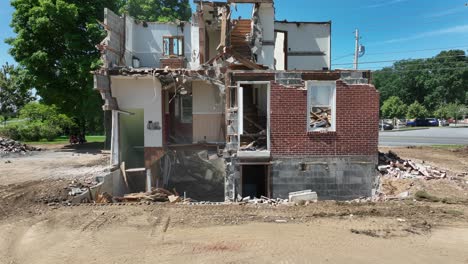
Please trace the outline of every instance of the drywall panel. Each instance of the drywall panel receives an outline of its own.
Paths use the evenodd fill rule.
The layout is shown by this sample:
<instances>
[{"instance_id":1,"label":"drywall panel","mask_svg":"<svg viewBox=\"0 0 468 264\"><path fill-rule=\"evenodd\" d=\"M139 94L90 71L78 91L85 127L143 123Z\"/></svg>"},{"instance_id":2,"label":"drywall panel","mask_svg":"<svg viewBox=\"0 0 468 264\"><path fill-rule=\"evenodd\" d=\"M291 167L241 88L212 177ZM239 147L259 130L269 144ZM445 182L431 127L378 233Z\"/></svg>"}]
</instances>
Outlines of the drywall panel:
<instances>
[{"instance_id":1,"label":"drywall panel","mask_svg":"<svg viewBox=\"0 0 468 264\"><path fill-rule=\"evenodd\" d=\"M275 47L274 52L275 66L275 70L285 70L285 44L285 39L286 33L282 32L275 32Z\"/></svg>"},{"instance_id":2,"label":"drywall panel","mask_svg":"<svg viewBox=\"0 0 468 264\"><path fill-rule=\"evenodd\" d=\"M148 121L159 122L161 129L162 127L162 103L161 84L158 79L147 78L119 77L111 77L111 86L112 94L117 100L118 104L121 109L144 109L144 121L143 125L144 129L144 147L162 147L162 129L151 130L147 128Z\"/></svg>"}]
</instances>

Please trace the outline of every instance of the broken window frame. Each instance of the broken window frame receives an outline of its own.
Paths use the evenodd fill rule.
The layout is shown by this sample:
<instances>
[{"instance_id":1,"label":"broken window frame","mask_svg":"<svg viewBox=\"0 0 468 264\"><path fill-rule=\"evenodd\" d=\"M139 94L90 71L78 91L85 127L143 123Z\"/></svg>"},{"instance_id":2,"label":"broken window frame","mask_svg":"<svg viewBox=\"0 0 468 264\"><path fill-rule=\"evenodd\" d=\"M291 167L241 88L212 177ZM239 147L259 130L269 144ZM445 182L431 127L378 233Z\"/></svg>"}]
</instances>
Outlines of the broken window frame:
<instances>
[{"instance_id":1,"label":"broken window frame","mask_svg":"<svg viewBox=\"0 0 468 264\"><path fill-rule=\"evenodd\" d=\"M193 123L193 107L192 96L190 95L180 95L179 97L180 103L179 101L180 109L179 113L180 115L180 122L183 123ZM188 100L190 103L190 105L188 105ZM185 104L184 102L185 100Z\"/></svg>"},{"instance_id":2,"label":"broken window frame","mask_svg":"<svg viewBox=\"0 0 468 264\"><path fill-rule=\"evenodd\" d=\"M163 56L166 57L183 57L184 55L184 37L182 36L163 36ZM177 43L177 51L174 50L175 47L175 43ZM166 41L168 44L168 46L166 46Z\"/></svg>"},{"instance_id":3,"label":"broken window frame","mask_svg":"<svg viewBox=\"0 0 468 264\"><path fill-rule=\"evenodd\" d=\"M306 81L307 93L307 118L306 122L307 132L336 132L336 81ZM323 127L311 127L312 109L314 107L326 107L330 108L331 113L331 117L330 126L325 128ZM321 104L313 105L312 99L313 93L313 89L331 89L328 100L328 104Z\"/></svg>"}]
</instances>

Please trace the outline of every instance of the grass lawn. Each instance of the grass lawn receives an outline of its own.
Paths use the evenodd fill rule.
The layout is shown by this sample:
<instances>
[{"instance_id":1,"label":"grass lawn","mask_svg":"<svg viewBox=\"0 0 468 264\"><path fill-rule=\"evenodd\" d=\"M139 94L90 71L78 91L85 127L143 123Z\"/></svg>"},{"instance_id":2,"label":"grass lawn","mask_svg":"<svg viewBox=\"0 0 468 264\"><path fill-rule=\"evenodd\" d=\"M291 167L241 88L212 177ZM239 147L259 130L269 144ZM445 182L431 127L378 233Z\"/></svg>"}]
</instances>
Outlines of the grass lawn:
<instances>
[{"instance_id":1,"label":"grass lawn","mask_svg":"<svg viewBox=\"0 0 468 264\"><path fill-rule=\"evenodd\" d=\"M441 149L447 149L452 150L461 149L466 147L466 145L431 145L432 148Z\"/></svg>"},{"instance_id":2,"label":"grass lawn","mask_svg":"<svg viewBox=\"0 0 468 264\"><path fill-rule=\"evenodd\" d=\"M44 140L31 142L24 142L25 144L36 145L41 144L39 145L50 144L68 144L69 142L69 138L66 136L60 136L52 141L48 141ZM86 138L87 142L91 143L95 143L96 142L101 143L105 141L105 136L86 136Z\"/></svg>"}]
</instances>

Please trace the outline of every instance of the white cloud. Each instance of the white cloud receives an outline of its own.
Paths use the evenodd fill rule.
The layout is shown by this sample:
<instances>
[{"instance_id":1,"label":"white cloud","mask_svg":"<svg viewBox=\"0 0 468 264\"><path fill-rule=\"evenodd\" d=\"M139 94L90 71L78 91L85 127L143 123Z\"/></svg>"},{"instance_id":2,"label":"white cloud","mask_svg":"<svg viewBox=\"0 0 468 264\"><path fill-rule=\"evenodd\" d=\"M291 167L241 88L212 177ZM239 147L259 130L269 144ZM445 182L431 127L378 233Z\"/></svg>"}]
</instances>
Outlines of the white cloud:
<instances>
[{"instance_id":1,"label":"white cloud","mask_svg":"<svg viewBox=\"0 0 468 264\"><path fill-rule=\"evenodd\" d=\"M381 1L381 2L366 6L366 8L373 8L385 6L396 4L401 2L405 2L409 0L393 0L389 1L387 0L385 1Z\"/></svg>"},{"instance_id":2,"label":"white cloud","mask_svg":"<svg viewBox=\"0 0 468 264\"><path fill-rule=\"evenodd\" d=\"M435 13L427 14L426 17L429 18L433 18L447 16L449 15L458 13L468 11L468 8L465 8L464 6L460 6L455 8L449 9Z\"/></svg>"},{"instance_id":3,"label":"white cloud","mask_svg":"<svg viewBox=\"0 0 468 264\"><path fill-rule=\"evenodd\" d=\"M423 38L436 36L448 34L459 33L468 33L468 24L464 25L461 25L447 28L425 32L406 37L392 39L376 43L372 43L369 45L374 45L389 44L402 42L419 39Z\"/></svg>"}]
</instances>

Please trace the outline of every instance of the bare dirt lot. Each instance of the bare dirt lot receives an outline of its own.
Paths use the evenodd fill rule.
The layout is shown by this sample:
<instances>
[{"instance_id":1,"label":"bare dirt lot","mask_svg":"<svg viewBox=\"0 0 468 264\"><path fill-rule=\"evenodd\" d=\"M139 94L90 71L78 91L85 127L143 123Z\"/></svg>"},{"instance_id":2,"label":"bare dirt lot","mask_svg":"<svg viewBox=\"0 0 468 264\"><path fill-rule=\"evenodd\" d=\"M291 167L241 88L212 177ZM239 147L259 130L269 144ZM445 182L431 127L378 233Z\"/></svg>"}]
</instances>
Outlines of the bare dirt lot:
<instances>
[{"instance_id":1,"label":"bare dirt lot","mask_svg":"<svg viewBox=\"0 0 468 264\"><path fill-rule=\"evenodd\" d=\"M456 203L416 201L412 199L372 203L355 203L328 201L305 206L233 205L193 205L163 204L99 205L85 204L77 206L49 206L41 202L41 197L64 198L63 187L76 177L86 177L104 169L107 156L93 149L64 149L60 146L47 151L20 157L11 156L0 160L0 263L14 264L33 263L256 263L468 263L468 205L465 199L466 189L463 185L445 180L425 182L426 186L416 181L406 187L424 189L431 193L439 185L446 186L435 193L440 197L452 196L458 199ZM396 150L402 157L409 158ZM454 152L454 157L461 157Z\"/></svg>"}]
</instances>

